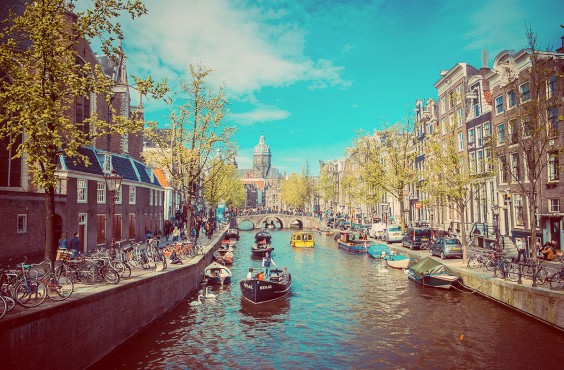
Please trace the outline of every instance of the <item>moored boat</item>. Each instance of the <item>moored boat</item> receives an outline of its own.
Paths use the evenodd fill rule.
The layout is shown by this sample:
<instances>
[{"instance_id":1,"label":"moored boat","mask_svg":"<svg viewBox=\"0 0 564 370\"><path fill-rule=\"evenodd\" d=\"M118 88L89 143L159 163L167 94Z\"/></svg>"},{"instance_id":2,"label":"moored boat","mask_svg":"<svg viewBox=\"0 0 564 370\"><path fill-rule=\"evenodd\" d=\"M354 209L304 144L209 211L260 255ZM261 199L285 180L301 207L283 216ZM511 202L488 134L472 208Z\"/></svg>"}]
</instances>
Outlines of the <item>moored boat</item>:
<instances>
[{"instance_id":1,"label":"moored boat","mask_svg":"<svg viewBox=\"0 0 564 370\"><path fill-rule=\"evenodd\" d=\"M204 275L208 282L208 284L230 284L232 276L231 271L225 266L216 262L212 262L211 264L206 267L204 271Z\"/></svg>"},{"instance_id":2,"label":"moored boat","mask_svg":"<svg viewBox=\"0 0 564 370\"><path fill-rule=\"evenodd\" d=\"M311 232L297 232L292 235L290 242L291 247L301 248L313 248L315 245L314 238L314 234Z\"/></svg>"},{"instance_id":3,"label":"moored boat","mask_svg":"<svg viewBox=\"0 0 564 370\"><path fill-rule=\"evenodd\" d=\"M215 261L221 264L226 265L231 265L233 262L233 254L232 250L230 246L225 247L222 245L219 249L215 251L213 256L214 256Z\"/></svg>"},{"instance_id":4,"label":"moored boat","mask_svg":"<svg viewBox=\"0 0 564 370\"><path fill-rule=\"evenodd\" d=\"M350 252L359 253L366 253L368 248L368 243L367 239L362 238L359 232L341 231L337 243L339 248Z\"/></svg>"},{"instance_id":5,"label":"moored boat","mask_svg":"<svg viewBox=\"0 0 564 370\"><path fill-rule=\"evenodd\" d=\"M447 266L436 260L430 257L426 257L415 264L408 269L408 278L422 285L427 286L446 289L450 289L455 284L459 284L460 277L451 271Z\"/></svg>"},{"instance_id":6,"label":"moored boat","mask_svg":"<svg viewBox=\"0 0 564 370\"><path fill-rule=\"evenodd\" d=\"M228 240L232 240L233 239L238 241L240 237L239 232L239 230L234 228L229 228L231 229L228 229L224 236L224 239Z\"/></svg>"},{"instance_id":7,"label":"moored boat","mask_svg":"<svg viewBox=\"0 0 564 370\"><path fill-rule=\"evenodd\" d=\"M290 292L291 284L292 286L291 274L284 270L275 269L277 270L271 270L271 274L270 278L261 279L260 274L250 279L245 279L240 282L240 288L244 299L256 304L270 302L285 297Z\"/></svg>"},{"instance_id":8,"label":"moored boat","mask_svg":"<svg viewBox=\"0 0 564 370\"><path fill-rule=\"evenodd\" d=\"M384 258L386 262L387 265L392 268L401 269L406 269L408 268L415 263L414 259L407 256L401 255L395 254L397 255L386 255Z\"/></svg>"},{"instance_id":9,"label":"moored boat","mask_svg":"<svg viewBox=\"0 0 564 370\"><path fill-rule=\"evenodd\" d=\"M384 258L386 256L391 254L391 251L389 247L385 245L381 244L372 244L368 249L367 253L372 257L378 259Z\"/></svg>"},{"instance_id":10,"label":"moored boat","mask_svg":"<svg viewBox=\"0 0 564 370\"><path fill-rule=\"evenodd\" d=\"M271 236L269 232L264 231L260 231L255 236L255 243L251 249L252 257L256 257L260 258L265 256L267 252L270 253L275 249L270 245Z\"/></svg>"}]
</instances>

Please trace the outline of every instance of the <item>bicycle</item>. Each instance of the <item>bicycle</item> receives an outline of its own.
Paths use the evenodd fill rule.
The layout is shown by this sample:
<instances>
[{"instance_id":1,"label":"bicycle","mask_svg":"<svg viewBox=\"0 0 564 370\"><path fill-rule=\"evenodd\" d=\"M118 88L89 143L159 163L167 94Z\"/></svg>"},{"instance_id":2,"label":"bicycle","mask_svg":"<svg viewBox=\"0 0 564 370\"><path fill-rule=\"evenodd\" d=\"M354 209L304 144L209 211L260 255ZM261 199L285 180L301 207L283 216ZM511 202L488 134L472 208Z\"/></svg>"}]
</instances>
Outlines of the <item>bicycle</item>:
<instances>
[{"instance_id":1,"label":"bicycle","mask_svg":"<svg viewBox=\"0 0 564 370\"><path fill-rule=\"evenodd\" d=\"M564 265L562 265L560 271L558 271L551 276L547 279L549 281L551 289L560 290L564 288Z\"/></svg>"},{"instance_id":2,"label":"bicycle","mask_svg":"<svg viewBox=\"0 0 564 370\"><path fill-rule=\"evenodd\" d=\"M61 301L67 299L73 293L74 289L74 284L72 280L66 276L62 275L57 275L53 269L50 261L47 257L42 263L38 264L33 264L30 266L38 266L42 267L46 274L39 276L39 280L46 286L47 290L47 296L51 299L55 301Z\"/></svg>"},{"instance_id":3,"label":"bicycle","mask_svg":"<svg viewBox=\"0 0 564 370\"><path fill-rule=\"evenodd\" d=\"M47 296L47 289L44 283L35 278L29 276L29 272L32 266L24 263L27 261L27 257L24 257L24 261L22 263L17 265L17 269L21 269L21 277L15 285L14 288L16 302L25 307L35 307L43 303Z\"/></svg>"}]
</instances>

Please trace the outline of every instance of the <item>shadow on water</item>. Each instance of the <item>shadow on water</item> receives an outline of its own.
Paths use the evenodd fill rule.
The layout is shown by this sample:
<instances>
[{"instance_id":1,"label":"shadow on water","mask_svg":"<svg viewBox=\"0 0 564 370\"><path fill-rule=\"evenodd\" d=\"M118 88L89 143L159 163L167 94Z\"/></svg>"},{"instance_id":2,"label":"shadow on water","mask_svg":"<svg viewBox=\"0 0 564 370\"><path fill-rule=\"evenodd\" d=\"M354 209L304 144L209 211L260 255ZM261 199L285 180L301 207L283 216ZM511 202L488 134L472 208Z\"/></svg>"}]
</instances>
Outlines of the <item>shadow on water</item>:
<instances>
[{"instance_id":1,"label":"shadow on water","mask_svg":"<svg viewBox=\"0 0 564 370\"><path fill-rule=\"evenodd\" d=\"M243 315L252 317L258 319L271 318L287 314L290 309L290 297L286 297L276 301L259 304L255 304L241 297L241 307L239 311Z\"/></svg>"}]
</instances>

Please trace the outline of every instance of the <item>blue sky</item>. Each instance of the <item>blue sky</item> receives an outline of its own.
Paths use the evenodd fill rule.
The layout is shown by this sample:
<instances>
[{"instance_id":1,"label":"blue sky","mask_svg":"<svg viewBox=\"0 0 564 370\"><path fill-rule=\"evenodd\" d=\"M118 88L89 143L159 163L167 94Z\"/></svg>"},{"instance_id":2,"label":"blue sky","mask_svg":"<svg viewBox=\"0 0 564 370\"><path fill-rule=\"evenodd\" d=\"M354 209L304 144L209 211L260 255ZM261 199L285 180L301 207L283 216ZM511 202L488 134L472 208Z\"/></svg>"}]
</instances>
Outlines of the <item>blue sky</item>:
<instances>
[{"instance_id":1,"label":"blue sky","mask_svg":"<svg viewBox=\"0 0 564 370\"><path fill-rule=\"evenodd\" d=\"M456 62L465 62L480 68L482 50L488 50L490 67L495 56L504 49L523 49L526 45L525 26L529 24L538 35L539 48L560 47L560 37L564 35L564 0L464 1L353 0L349 1L283 0L246 1L238 0L145 0L149 14L133 21L124 21L124 45L128 58L128 72L141 76L151 75L157 80L167 77L173 89L187 74L189 64L199 62L214 70L212 83L226 85L231 106L228 121L238 127L239 168L251 168L252 150L262 132L272 152L273 165L288 173L299 172L307 159L313 174L318 174L318 161L341 158L355 136L355 130L380 129L411 117L416 99L437 98L433 83L438 80L440 71L450 69ZM146 119L166 123L171 109L160 102L145 102Z\"/></svg>"}]
</instances>

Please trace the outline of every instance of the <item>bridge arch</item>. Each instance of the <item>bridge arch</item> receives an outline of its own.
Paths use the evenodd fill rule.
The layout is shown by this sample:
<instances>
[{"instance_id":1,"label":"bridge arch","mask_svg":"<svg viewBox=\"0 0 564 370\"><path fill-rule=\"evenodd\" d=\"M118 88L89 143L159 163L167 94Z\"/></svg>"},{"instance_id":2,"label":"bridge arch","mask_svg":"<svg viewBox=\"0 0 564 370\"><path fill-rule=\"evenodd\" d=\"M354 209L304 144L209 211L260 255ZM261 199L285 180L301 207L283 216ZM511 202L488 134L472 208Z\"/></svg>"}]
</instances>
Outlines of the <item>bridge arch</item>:
<instances>
[{"instance_id":1,"label":"bridge arch","mask_svg":"<svg viewBox=\"0 0 564 370\"><path fill-rule=\"evenodd\" d=\"M303 228L320 228L324 227L320 219L309 216L305 216L282 214L275 213L271 214L257 214L233 216L230 221L231 222L230 227L234 227L238 228L240 223L245 221L253 223L253 228L258 229L263 227L265 221L273 220L281 225L282 228L286 229L290 228L291 224L295 222Z\"/></svg>"}]
</instances>

